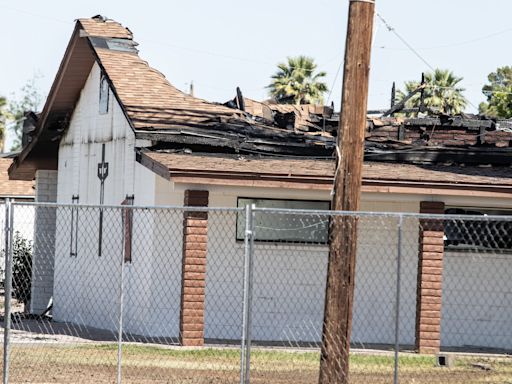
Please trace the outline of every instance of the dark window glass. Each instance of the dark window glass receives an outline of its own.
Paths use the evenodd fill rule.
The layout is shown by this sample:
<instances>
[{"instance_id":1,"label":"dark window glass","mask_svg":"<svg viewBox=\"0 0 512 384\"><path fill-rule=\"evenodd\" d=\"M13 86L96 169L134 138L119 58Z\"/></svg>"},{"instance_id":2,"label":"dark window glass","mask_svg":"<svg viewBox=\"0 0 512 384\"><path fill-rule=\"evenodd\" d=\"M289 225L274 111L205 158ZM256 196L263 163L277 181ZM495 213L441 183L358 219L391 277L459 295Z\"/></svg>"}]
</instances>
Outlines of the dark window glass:
<instances>
[{"instance_id":1,"label":"dark window glass","mask_svg":"<svg viewBox=\"0 0 512 384\"><path fill-rule=\"evenodd\" d=\"M329 215L324 214L293 214L270 212L256 212L254 217L255 235L255 240L277 242L308 243L326 244L328 240ZM247 205L254 204L260 208L274 208L289 209L312 210L330 210L330 201L317 201L295 200L244 198L238 198L238 207L244 207ZM245 232L245 214L239 214L237 220L237 231L236 236L237 240L243 240Z\"/></svg>"}]
</instances>

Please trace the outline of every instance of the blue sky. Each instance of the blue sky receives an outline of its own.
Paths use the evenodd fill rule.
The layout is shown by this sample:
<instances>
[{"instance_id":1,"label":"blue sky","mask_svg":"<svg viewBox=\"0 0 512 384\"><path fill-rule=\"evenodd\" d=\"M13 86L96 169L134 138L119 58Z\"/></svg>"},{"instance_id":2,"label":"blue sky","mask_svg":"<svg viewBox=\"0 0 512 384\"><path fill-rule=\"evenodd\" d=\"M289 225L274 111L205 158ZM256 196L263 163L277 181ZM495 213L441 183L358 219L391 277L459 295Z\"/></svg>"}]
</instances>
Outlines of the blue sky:
<instances>
[{"instance_id":1,"label":"blue sky","mask_svg":"<svg viewBox=\"0 0 512 384\"><path fill-rule=\"evenodd\" d=\"M278 62L289 56L304 54L313 57L321 69L328 73L327 82L332 91L329 97L339 109L341 90L341 74L334 80L343 57L348 8L348 0L267 0L249 1L239 0L137 1L72 1L0 0L0 32L3 48L0 76L0 94L11 98L36 73L42 75L37 84L45 96L48 92L72 31L74 19L101 14L118 21L132 30L136 41L140 44L140 56L165 75L172 84L185 91L193 80L197 96L213 101L226 101L234 96L236 86L240 86L244 95L259 100L268 97L265 88ZM488 74L499 66L512 65L512 52L510 48L512 4L511 0L428 0L376 0L376 10L431 66L450 69L464 78L462 85L466 90L465 95L469 102L468 111L472 113L483 99L481 89ZM428 71L428 66L413 53L376 18L368 108L386 108L389 104L391 84L394 80L400 88L406 80L419 79L422 71Z\"/></svg>"}]
</instances>

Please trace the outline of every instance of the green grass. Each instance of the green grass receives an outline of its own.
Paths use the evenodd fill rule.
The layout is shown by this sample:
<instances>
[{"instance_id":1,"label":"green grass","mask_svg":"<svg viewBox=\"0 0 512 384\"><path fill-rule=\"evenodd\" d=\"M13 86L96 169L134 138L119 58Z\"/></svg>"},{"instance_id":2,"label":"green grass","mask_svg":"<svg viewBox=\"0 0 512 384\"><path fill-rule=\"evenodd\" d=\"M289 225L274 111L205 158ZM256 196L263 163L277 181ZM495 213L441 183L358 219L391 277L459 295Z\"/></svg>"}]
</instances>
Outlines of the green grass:
<instances>
[{"instance_id":1,"label":"green grass","mask_svg":"<svg viewBox=\"0 0 512 384\"><path fill-rule=\"evenodd\" d=\"M240 357L240 353L239 349L231 348L208 348L190 349L166 348L155 346L147 346L141 345L125 344L123 347L123 353L127 358L139 356L140 357L150 355L156 357L192 360L200 361L204 360L209 361L215 360L232 361L237 361ZM298 363L315 364L319 363L320 354L316 351L287 351L275 349L271 350L265 350L256 348L251 351L251 358L254 363L285 363L294 364ZM388 355L352 354L350 357L350 363L355 366L361 367L370 366L394 366L394 356ZM435 357L431 356L417 355L413 355L407 356L401 355L399 359L399 364L401 368L409 367L420 368L429 368L435 366ZM117 351L117 344L103 344L92 346L88 345L77 347L77 348L89 350L91 348L98 351Z\"/></svg>"},{"instance_id":2,"label":"green grass","mask_svg":"<svg viewBox=\"0 0 512 384\"><path fill-rule=\"evenodd\" d=\"M154 383L165 377L171 377L173 383L218 383L235 382L238 376L240 352L236 347L198 348L191 349L153 345L123 344L123 370L130 383ZM22 382L30 382L37 379L47 382L110 382L117 363L117 344L89 344L69 345L56 344L32 345L14 344L11 352L13 377ZM409 354L401 354L399 358L399 372L402 383L429 384L512 383L512 358L501 357L497 358L478 356L456 358L454 368L437 368L435 356ZM255 347L251 353L251 370L256 384L275 382L290 384L306 384L317 381L320 355L318 351L296 351L281 349L270 349ZM379 354L353 353L350 357L351 381L356 384L371 383L388 383L393 374L394 358L392 354ZM489 371L475 365L476 363L490 367ZM26 366L39 368L27 371Z\"/></svg>"}]
</instances>

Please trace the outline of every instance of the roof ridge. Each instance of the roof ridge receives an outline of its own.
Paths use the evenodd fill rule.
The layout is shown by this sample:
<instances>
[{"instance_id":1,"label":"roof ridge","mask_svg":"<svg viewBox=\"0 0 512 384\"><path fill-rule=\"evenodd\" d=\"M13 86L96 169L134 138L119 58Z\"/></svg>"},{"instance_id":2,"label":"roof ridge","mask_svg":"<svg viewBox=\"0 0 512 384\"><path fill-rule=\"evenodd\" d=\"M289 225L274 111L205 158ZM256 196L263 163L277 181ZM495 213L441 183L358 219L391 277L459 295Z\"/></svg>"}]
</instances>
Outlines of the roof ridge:
<instances>
[{"instance_id":1,"label":"roof ridge","mask_svg":"<svg viewBox=\"0 0 512 384\"><path fill-rule=\"evenodd\" d=\"M80 18L76 20L81 26L84 31L90 36L108 38L120 38L124 39L133 40L133 34L129 28L125 27L120 23L112 19L109 19L100 15L97 15L91 18Z\"/></svg>"}]
</instances>

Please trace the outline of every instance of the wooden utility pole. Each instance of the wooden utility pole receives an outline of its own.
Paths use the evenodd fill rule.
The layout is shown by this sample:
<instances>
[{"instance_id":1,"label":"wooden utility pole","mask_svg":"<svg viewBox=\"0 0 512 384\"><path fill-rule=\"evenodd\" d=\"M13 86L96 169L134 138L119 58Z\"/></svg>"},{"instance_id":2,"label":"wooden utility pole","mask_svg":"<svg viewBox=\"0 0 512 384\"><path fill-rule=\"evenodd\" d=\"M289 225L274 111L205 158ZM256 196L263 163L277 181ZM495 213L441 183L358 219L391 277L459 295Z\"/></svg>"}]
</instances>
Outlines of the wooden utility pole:
<instances>
[{"instance_id":1,"label":"wooden utility pole","mask_svg":"<svg viewBox=\"0 0 512 384\"><path fill-rule=\"evenodd\" d=\"M370 59L375 0L350 0L346 41L341 113L339 127L337 145L337 168L334 184L333 210L356 211L360 209L360 193L362 181L362 167L364 152L364 133L366 125L366 118ZM337 216L332 218L329 237L330 243L321 354L319 384L335 384L348 383L349 354L353 303L357 237L357 219L352 216Z\"/></svg>"}]
</instances>

